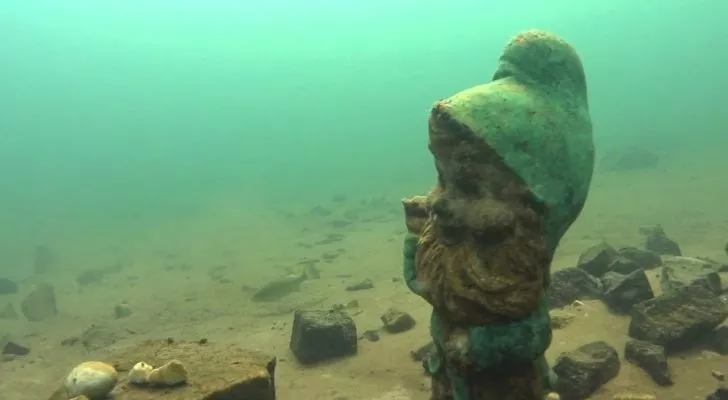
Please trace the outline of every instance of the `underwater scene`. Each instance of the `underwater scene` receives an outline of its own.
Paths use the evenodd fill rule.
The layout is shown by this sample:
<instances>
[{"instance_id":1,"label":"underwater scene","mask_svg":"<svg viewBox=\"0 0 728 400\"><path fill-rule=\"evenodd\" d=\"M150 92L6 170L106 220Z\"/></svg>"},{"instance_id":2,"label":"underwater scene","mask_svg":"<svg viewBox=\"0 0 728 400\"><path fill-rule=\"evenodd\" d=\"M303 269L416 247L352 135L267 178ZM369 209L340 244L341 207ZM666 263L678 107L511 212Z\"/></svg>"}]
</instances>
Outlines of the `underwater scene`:
<instances>
[{"instance_id":1,"label":"underwater scene","mask_svg":"<svg viewBox=\"0 0 728 400\"><path fill-rule=\"evenodd\" d=\"M0 400L713 400L728 399L728 164L727 63L728 3L718 0L629 1L625 0L416 1L246 0L6 0L0 8L0 283Z\"/></svg>"}]
</instances>

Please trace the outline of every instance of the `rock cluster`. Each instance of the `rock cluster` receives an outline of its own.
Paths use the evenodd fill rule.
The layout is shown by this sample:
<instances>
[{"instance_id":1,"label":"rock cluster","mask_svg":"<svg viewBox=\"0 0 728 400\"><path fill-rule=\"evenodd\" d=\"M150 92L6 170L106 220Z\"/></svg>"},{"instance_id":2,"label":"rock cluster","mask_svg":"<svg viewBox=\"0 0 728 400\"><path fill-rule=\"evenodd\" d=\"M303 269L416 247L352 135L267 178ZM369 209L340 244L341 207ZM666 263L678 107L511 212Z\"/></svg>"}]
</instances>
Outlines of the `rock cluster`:
<instances>
[{"instance_id":1,"label":"rock cluster","mask_svg":"<svg viewBox=\"0 0 728 400\"><path fill-rule=\"evenodd\" d=\"M625 359L643 369L658 386L670 386L673 382L668 363L668 355L706 343L720 354L728 354L728 327L720 326L728 317L728 307L720 296L724 290L719 273L728 271L728 267L707 259L682 256L679 244L667 237L662 227L641 229L646 238L644 249L632 247L616 249L605 243L595 245L583 252L575 267L558 270L553 273L548 300L551 308L560 308L584 299L600 299L615 313L628 315L630 319L628 334L631 338L624 350ZM619 374L619 360L616 350L604 341L586 344L560 357L553 368L559 377L559 392L564 400L586 398L600 386ZM659 296L655 294L645 271L660 267ZM721 399L721 387L711 397ZM567 314L566 311L551 310L554 315Z\"/></svg>"}]
</instances>

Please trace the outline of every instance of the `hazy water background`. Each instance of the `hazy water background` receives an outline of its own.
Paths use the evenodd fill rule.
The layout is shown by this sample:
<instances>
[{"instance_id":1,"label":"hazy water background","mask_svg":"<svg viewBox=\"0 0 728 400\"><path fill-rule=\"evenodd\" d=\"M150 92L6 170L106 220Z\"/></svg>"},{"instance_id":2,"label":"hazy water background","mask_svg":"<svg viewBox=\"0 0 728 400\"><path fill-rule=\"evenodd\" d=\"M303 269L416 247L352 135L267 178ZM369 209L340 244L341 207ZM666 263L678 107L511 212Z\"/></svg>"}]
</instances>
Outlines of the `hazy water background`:
<instances>
[{"instance_id":1,"label":"hazy water background","mask_svg":"<svg viewBox=\"0 0 728 400\"><path fill-rule=\"evenodd\" d=\"M571 42L582 55L587 73L598 150L632 142L671 153L701 152L727 145L725 107L728 5L721 0L620 1L429 1L425 0L309 1L69 1L5 0L0 8L0 255L1 269L22 264L36 243L73 242L77 247L111 245L125 237L139 237L159 227L195 230L184 221L204 221L214 229L216 213L223 209L259 210L263 214L295 204L309 204L336 193L386 193L394 198L420 191L433 181L426 145L426 115L433 101L489 79L505 41L522 29L536 27L554 31Z\"/></svg>"}]
</instances>

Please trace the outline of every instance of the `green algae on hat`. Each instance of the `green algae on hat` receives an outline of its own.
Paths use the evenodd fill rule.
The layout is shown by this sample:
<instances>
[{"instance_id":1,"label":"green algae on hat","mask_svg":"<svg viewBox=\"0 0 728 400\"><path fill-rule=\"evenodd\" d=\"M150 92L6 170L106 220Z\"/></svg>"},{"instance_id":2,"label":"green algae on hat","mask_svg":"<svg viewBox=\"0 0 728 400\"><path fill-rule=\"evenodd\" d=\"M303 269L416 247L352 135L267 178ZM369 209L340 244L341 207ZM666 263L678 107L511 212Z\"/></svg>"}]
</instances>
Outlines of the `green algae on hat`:
<instances>
[{"instance_id":1,"label":"green algae on hat","mask_svg":"<svg viewBox=\"0 0 728 400\"><path fill-rule=\"evenodd\" d=\"M519 34L509 41L500 57L499 66L491 82L464 90L436 104L433 111L446 113L497 153L506 165L528 185L531 191L546 207L545 219L549 248L553 252L560 239L581 211L586 200L594 168L594 156L592 126L588 110L586 82L581 60L575 50L561 38L545 31L531 30Z\"/></svg>"}]
</instances>

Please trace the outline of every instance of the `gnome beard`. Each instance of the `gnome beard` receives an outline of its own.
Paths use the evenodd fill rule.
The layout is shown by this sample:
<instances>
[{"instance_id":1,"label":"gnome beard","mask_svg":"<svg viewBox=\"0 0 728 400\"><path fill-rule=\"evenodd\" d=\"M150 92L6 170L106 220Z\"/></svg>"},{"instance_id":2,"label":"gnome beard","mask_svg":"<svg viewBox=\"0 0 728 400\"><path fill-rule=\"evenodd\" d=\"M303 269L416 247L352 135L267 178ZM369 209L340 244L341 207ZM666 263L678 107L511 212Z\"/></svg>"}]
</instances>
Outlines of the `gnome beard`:
<instances>
[{"instance_id":1,"label":"gnome beard","mask_svg":"<svg viewBox=\"0 0 728 400\"><path fill-rule=\"evenodd\" d=\"M481 324L504 322L524 317L536 309L543 287L543 272L550 262L538 216L532 209L520 204L506 204L490 199L446 199L437 187L429 196L430 213L422 228L415 258L415 267L418 279L426 290L423 296L438 310L444 313L452 323Z\"/></svg>"}]
</instances>

